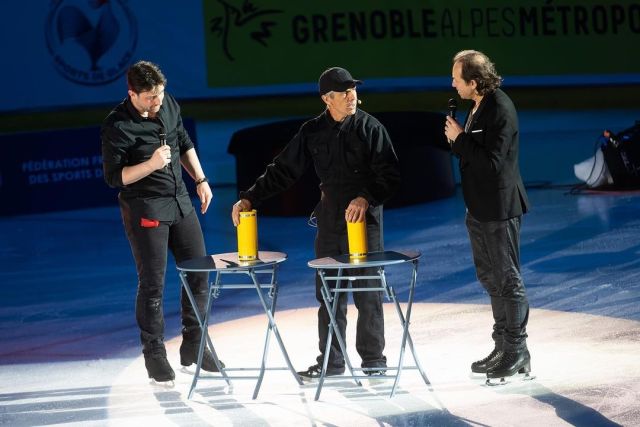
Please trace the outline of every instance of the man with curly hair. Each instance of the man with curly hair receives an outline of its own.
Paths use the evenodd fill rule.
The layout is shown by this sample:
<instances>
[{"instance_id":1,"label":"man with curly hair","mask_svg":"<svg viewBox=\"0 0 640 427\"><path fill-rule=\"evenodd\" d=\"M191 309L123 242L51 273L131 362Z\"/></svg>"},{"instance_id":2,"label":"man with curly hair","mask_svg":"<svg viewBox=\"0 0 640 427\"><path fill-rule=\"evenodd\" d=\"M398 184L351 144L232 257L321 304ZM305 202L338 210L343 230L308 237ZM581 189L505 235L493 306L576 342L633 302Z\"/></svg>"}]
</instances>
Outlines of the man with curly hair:
<instances>
[{"instance_id":1,"label":"man with curly hair","mask_svg":"<svg viewBox=\"0 0 640 427\"><path fill-rule=\"evenodd\" d=\"M530 371L530 356L526 343L529 306L525 288L520 273L519 240L522 215L529 210L529 204L518 166L519 139L518 118L513 102L500 88L502 80L489 58L481 52L470 50L458 52L453 58L452 85L462 99L471 100L473 104L462 127L453 117L446 117L445 134L450 142L452 151L458 157L464 198L467 209L465 220L470 240L477 277L490 296L494 321L492 337L494 341L494 349L486 358L472 363L471 370L475 373L486 373L488 378L502 378Z\"/></svg>"}]
</instances>

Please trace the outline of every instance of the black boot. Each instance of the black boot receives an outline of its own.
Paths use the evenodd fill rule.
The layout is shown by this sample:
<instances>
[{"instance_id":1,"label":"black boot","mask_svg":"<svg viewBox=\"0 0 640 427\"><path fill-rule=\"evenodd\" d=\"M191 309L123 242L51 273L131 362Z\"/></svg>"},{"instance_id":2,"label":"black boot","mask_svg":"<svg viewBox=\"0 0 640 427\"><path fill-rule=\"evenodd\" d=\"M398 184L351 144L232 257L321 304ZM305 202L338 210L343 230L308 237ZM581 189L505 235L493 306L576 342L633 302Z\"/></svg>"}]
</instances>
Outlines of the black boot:
<instances>
[{"instance_id":1,"label":"black boot","mask_svg":"<svg viewBox=\"0 0 640 427\"><path fill-rule=\"evenodd\" d=\"M471 371L474 373L486 373L489 368L496 364L501 357L503 353L500 349L494 348L488 356L483 359L476 361L471 364Z\"/></svg>"},{"instance_id":2,"label":"black boot","mask_svg":"<svg viewBox=\"0 0 640 427\"><path fill-rule=\"evenodd\" d=\"M504 352L503 356L498 360L499 361L487 370L487 377L492 379L509 377L515 375L516 373L523 374L528 374L531 370L530 355L528 350L524 350L519 352Z\"/></svg>"},{"instance_id":3,"label":"black boot","mask_svg":"<svg viewBox=\"0 0 640 427\"><path fill-rule=\"evenodd\" d=\"M158 382L163 382L175 380L175 374L168 361L166 355L166 351L163 342L157 340L144 345L143 351L145 362L145 366L147 370L149 378L151 378Z\"/></svg>"},{"instance_id":4,"label":"black boot","mask_svg":"<svg viewBox=\"0 0 640 427\"><path fill-rule=\"evenodd\" d=\"M180 361L183 366L189 366L192 364L197 363L199 344L199 342L193 341L186 341L184 339L180 347ZM205 347L203 354L203 356L201 368L206 371L211 372L219 372L219 370L215 363L213 355L209 349ZM219 361L222 368L226 367L223 362Z\"/></svg>"}]
</instances>

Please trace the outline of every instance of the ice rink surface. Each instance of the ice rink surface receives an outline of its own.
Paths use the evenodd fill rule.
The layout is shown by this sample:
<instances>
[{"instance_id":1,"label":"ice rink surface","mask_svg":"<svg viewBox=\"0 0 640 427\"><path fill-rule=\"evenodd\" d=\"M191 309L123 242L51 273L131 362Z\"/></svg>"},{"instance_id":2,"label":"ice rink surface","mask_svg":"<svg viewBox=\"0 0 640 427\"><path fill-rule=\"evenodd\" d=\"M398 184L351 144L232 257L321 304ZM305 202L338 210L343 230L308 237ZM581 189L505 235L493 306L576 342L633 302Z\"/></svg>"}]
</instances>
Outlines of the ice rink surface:
<instances>
[{"instance_id":1,"label":"ice rink surface","mask_svg":"<svg viewBox=\"0 0 640 427\"><path fill-rule=\"evenodd\" d=\"M453 198L385 211L386 249L414 249L422 252L410 331L430 385L425 384L416 371L404 371L395 397L389 399L391 381L363 381L362 388L346 378L326 382L319 401L314 401L315 384L299 386L287 371L267 371L258 399L252 401L253 381L235 381L231 389L221 380L201 380L191 401L186 398L194 369L179 366L179 282L172 258L169 262L165 297L166 333L169 357L177 376L173 388L151 384L146 376L133 313L136 281L134 265L115 202L113 207L0 218L0 424L10 426L54 425L373 426L640 425L640 194L634 191L567 193L573 180L571 165L590 156L600 128L624 129L640 117L639 111L623 112L549 113L521 112L521 165L534 210L524 217L521 240L522 273L530 298L529 344L535 380L487 388L481 378L470 377L469 364L490 352L491 315L487 297L476 280L464 223L464 206L459 189ZM311 258L314 232L303 217L285 218L259 217L260 249L286 252L289 259L280 266L277 323L295 369L304 370L317 356L316 310L312 271L305 265ZM253 290L223 292L213 309L210 332L220 356L228 366L258 365L267 321ZM235 231L228 216L237 189L223 186L214 188L214 202L209 213L201 219L209 253L234 251ZM225 152L229 134L236 128L255 122L199 123L198 137L205 170L217 170L220 183L233 174L233 161ZM400 326L392 305L385 304L387 355L390 361L398 357ZM406 265L388 268L386 275L401 299L406 301L408 277ZM356 308L350 305L347 343L353 364L360 365L353 343ZM268 361L271 366L283 363L273 339Z\"/></svg>"}]
</instances>

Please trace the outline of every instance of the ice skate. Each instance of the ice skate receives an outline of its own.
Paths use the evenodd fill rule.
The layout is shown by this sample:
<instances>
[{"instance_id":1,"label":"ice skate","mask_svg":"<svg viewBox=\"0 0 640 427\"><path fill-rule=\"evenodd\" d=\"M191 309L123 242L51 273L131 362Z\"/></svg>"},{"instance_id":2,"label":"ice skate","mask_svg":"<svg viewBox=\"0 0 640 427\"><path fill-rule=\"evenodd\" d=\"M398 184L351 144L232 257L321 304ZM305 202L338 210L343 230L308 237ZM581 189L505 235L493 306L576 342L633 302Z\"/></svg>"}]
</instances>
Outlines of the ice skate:
<instances>
[{"instance_id":1,"label":"ice skate","mask_svg":"<svg viewBox=\"0 0 640 427\"><path fill-rule=\"evenodd\" d=\"M183 341L179 349L180 357L180 362L182 366L186 367L191 365L197 363L198 356L199 342ZM220 372L213 355L209 349L205 347L203 354L201 369L210 372ZM222 361L218 360L221 368L225 368L225 365Z\"/></svg>"},{"instance_id":2,"label":"ice skate","mask_svg":"<svg viewBox=\"0 0 640 427\"><path fill-rule=\"evenodd\" d=\"M494 348L490 354L486 357L480 360L476 361L471 364L471 369L472 375L477 374L486 374L489 369L499 361L503 354L501 350Z\"/></svg>"},{"instance_id":3,"label":"ice skate","mask_svg":"<svg viewBox=\"0 0 640 427\"><path fill-rule=\"evenodd\" d=\"M527 380L531 380L535 378L531 373L530 353L526 350L522 352L505 352L495 365L494 365L487 370L487 376L486 385L491 386L500 385L504 385L508 383L513 379Z\"/></svg>"},{"instance_id":4,"label":"ice skate","mask_svg":"<svg viewBox=\"0 0 640 427\"><path fill-rule=\"evenodd\" d=\"M145 365L149 378L158 383L174 382L175 374L168 361L166 355L166 351L163 342L160 340L156 340L145 344L143 350Z\"/></svg>"},{"instance_id":5,"label":"ice skate","mask_svg":"<svg viewBox=\"0 0 640 427\"><path fill-rule=\"evenodd\" d=\"M145 366L147 370L149 378L152 379L152 383L163 386L172 387L175 378L175 374L166 357L167 356L145 357Z\"/></svg>"}]
</instances>

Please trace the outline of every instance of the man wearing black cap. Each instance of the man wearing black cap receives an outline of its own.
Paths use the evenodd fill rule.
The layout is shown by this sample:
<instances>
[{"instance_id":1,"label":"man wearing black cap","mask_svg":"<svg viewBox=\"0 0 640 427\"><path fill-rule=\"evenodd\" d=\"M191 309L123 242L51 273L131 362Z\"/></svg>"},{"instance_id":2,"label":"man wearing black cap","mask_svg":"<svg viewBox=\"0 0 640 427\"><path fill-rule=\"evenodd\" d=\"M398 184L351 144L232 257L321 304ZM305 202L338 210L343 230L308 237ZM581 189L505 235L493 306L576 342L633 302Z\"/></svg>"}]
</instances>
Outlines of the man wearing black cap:
<instances>
[{"instance_id":1,"label":"man wearing black cap","mask_svg":"<svg viewBox=\"0 0 640 427\"><path fill-rule=\"evenodd\" d=\"M382 203L394 194L400 183L398 161L386 129L378 120L358 108L357 86L363 82L354 79L346 69L334 67L324 71L319 79L319 93L327 108L322 114L304 123L294 137L249 190L240 192L240 200L234 204L231 215L234 225L238 225L240 211L250 210L264 200L292 186L312 163L320 180L321 199L314 211L318 227L315 243L315 256L320 257L334 256L348 253L346 223L366 220L369 251L382 251L381 219ZM358 312L356 347L368 375L384 374L386 365L383 315L382 308L382 295L378 292L354 292L353 296ZM320 376L328 334L329 315L322 301L320 279L316 276L316 299L321 303L318 311L319 355L315 364L299 374L304 378L312 379ZM336 340L332 340L326 375L341 375L345 369L344 357ZM347 294L341 293L336 317L340 332L345 338L346 326ZM354 282L354 286L375 287L365 280Z\"/></svg>"}]
</instances>

